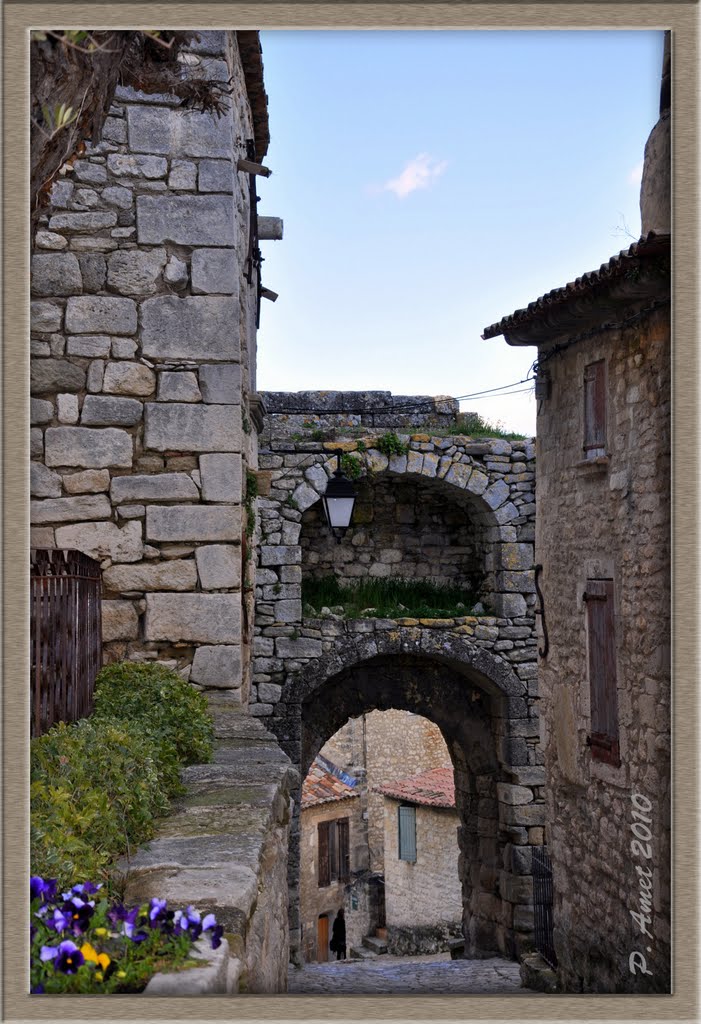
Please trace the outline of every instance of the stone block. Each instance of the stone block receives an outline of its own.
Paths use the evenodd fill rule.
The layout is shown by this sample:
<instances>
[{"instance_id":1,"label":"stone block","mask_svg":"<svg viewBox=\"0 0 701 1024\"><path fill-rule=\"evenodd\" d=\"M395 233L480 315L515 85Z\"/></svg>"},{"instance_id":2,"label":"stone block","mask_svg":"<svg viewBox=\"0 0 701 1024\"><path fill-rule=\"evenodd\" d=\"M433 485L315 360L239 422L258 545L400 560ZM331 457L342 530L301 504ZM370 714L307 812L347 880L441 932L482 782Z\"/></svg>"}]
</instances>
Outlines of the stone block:
<instances>
[{"instance_id":1,"label":"stone block","mask_svg":"<svg viewBox=\"0 0 701 1024\"><path fill-rule=\"evenodd\" d=\"M446 482L462 488L466 487L472 473L472 468L468 465L461 463L454 463L448 471L444 478Z\"/></svg>"},{"instance_id":2,"label":"stone block","mask_svg":"<svg viewBox=\"0 0 701 1024\"><path fill-rule=\"evenodd\" d=\"M510 492L509 485L502 480L497 480L482 492L482 499L494 510L500 507L508 499Z\"/></svg>"},{"instance_id":3,"label":"stone block","mask_svg":"<svg viewBox=\"0 0 701 1024\"><path fill-rule=\"evenodd\" d=\"M119 177L126 177L143 178L151 180L163 178L167 172L167 162L164 158L156 156L144 156L132 154L109 154L107 166L111 173Z\"/></svg>"},{"instance_id":4,"label":"stone block","mask_svg":"<svg viewBox=\"0 0 701 1024\"><path fill-rule=\"evenodd\" d=\"M82 412L81 423L85 426L90 425L107 426L111 425L130 426L137 424L141 419L143 411L143 404L135 399L114 397L107 397L88 395L84 401Z\"/></svg>"},{"instance_id":5,"label":"stone block","mask_svg":"<svg viewBox=\"0 0 701 1024\"><path fill-rule=\"evenodd\" d=\"M129 521L122 529L112 522L90 522L56 528L56 543L59 548L74 548L98 560L109 558L114 562L139 562L143 556L142 528L141 521Z\"/></svg>"},{"instance_id":6,"label":"stone block","mask_svg":"<svg viewBox=\"0 0 701 1024\"><path fill-rule=\"evenodd\" d=\"M176 559L163 562L144 562L136 564L112 566L103 572L103 584L110 590L123 592L142 591L193 591L197 583L197 569L193 559L184 560Z\"/></svg>"},{"instance_id":7,"label":"stone block","mask_svg":"<svg viewBox=\"0 0 701 1024\"><path fill-rule=\"evenodd\" d=\"M137 238L139 243L156 245L166 242L190 246L211 246L234 247L236 242L233 197L188 195L148 196L137 196Z\"/></svg>"},{"instance_id":8,"label":"stone block","mask_svg":"<svg viewBox=\"0 0 701 1024\"><path fill-rule=\"evenodd\" d=\"M100 164L94 164L88 161L82 160L74 161L73 168L73 172L76 179L81 183L98 184L104 184L107 180L107 171L104 165Z\"/></svg>"},{"instance_id":9,"label":"stone block","mask_svg":"<svg viewBox=\"0 0 701 1024\"><path fill-rule=\"evenodd\" d=\"M129 147L135 153L161 154L173 157L225 157L229 155L233 144L230 121L225 117L219 117L213 112L179 108L175 110L145 105L128 107L127 112Z\"/></svg>"},{"instance_id":10,"label":"stone block","mask_svg":"<svg viewBox=\"0 0 701 1024\"><path fill-rule=\"evenodd\" d=\"M89 393L96 393L101 391L103 382L105 362L99 358L91 362L88 369L86 386Z\"/></svg>"},{"instance_id":11,"label":"stone block","mask_svg":"<svg viewBox=\"0 0 701 1024\"><path fill-rule=\"evenodd\" d=\"M144 357L155 359L176 359L225 361L238 360L240 355L240 341L232 326L238 323L238 305L231 297L182 297L167 295L146 300L142 305L142 348Z\"/></svg>"},{"instance_id":12,"label":"stone block","mask_svg":"<svg viewBox=\"0 0 701 1024\"><path fill-rule=\"evenodd\" d=\"M241 548L228 545L203 545L196 549L195 556L201 586L205 590L230 589L239 587L241 583Z\"/></svg>"},{"instance_id":13,"label":"stone block","mask_svg":"<svg viewBox=\"0 0 701 1024\"><path fill-rule=\"evenodd\" d=\"M52 401L30 398L30 423L33 425L49 423L53 418L54 414L54 407Z\"/></svg>"},{"instance_id":14,"label":"stone block","mask_svg":"<svg viewBox=\"0 0 701 1024\"><path fill-rule=\"evenodd\" d=\"M177 160L171 162L171 168L168 180L168 188L176 190L187 190L192 191L196 189L197 177L197 165L189 161Z\"/></svg>"},{"instance_id":15,"label":"stone block","mask_svg":"<svg viewBox=\"0 0 701 1024\"><path fill-rule=\"evenodd\" d=\"M323 652L322 641L313 639L301 638L296 640L284 637L279 637L275 639L275 648L277 657L282 658L301 658L305 659L321 657Z\"/></svg>"},{"instance_id":16,"label":"stone block","mask_svg":"<svg viewBox=\"0 0 701 1024\"><path fill-rule=\"evenodd\" d=\"M146 536L151 541L177 542L182 541L241 541L241 511L239 507L225 506L177 505L175 506L151 506L147 509L146 526Z\"/></svg>"},{"instance_id":17,"label":"stone block","mask_svg":"<svg viewBox=\"0 0 701 1024\"><path fill-rule=\"evenodd\" d=\"M93 334L108 333L112 335L131 335L137 331L137 315L135 302L130 298L95 296L69 297L66 308L66 329L69 333L84 334Z\"/></svg>"},{"instance_id":18,"label":"stone block","mask_svg":"<svg viewBox=\"0 0 701 1024\"><path fill-rule=\"evenodd\" d=\"M216 293L229 295L238 294L238 270L236 260L236 253L234 249L216 249L205 248L195 250L192 255L191 264L192 293ZM39 294L52 294L50 291Z\"/></svg>"},{"instance_id":19,"label":"stone block","mask_svg":"<svg viewBox=\"0 0 701 1024\"><path fill-rule=\"evenodd\" d=\"M30 465L30 492L33 497L38 498L59 498L62 492L61 481L61 477L40 463L33 461Z\"/></svg>"},{"instance_id":20,"label":"stone block","mask_svg":"<svg viewBox=\"0 0 701 1024\"><path fill-rule=\"evenodd\" d=\"M301 482L292 494L292 500L295 506L300 512L304 512L314 504L320 500L320 495L315 489L305 482Z\"/></svg>"},{"instance_id":21,"label":"stone block","mask_svg":"<svg viewBox=\"0 0 701 1024\"><path fill-rule=\"evenodd\" d=\"M274 604L274 617L276 622L282 622L286 623L295 622L300 622L302 618L302 605L301 600L277 600Z\"/></svg>"},{"instance_id":22,"label":"stone block","mask_svg":"<svg viewBox=\"0 0 701 1024\"><path fill-rule=\"evenodd\" d=\"M145 397L152 394L155 390L156 384L156 374L149 367L137 362L122 361L124 362L111 362L106 365L102 385L102 390L107 393L125 395L136 395Z\"/></svg>"},{"instance_id":23,"label":"stone block","mask_svg":"<svg viewBox=\"0 0 701 1024\"><path fill-rule=\"evenodd\" d=\"M240 646L230 645L219 645L198 647L194 656L190 680L206 687L229 689L239 688L242 683L241 650Z\"/></svg>"},{"instance_id":24,"label":"stone block","mask_svg":"<svg viewBox=\"0 0 701 1024\"><path fill-rule=\"evenodd\" d=\"M62 250L66 248L68 244L67 240L64 236L47 231L37 231L35 238L36 247L51 250Z\"/></svg>"},{"instance_id":25,"label":"stone block","mask_svg":"<svg viewBox=\"0 0 701 1024\"><path fill-rule=\"evenodd\" d=\"M512 903L528 905L533 902L533 878L530 876L518 875L514 875L506 871L501 871L500 876L499 887L502 898Z\"/></svg>"},{"instance_id":26,"label":"stone block","mask_svg":"<svg viewBox=\"0 0 701 1024\"><path fill-rule=\"evenodd\" d=\"M63 486L68 494L95 493L104 492L108 490L110 483L110 475L108 470L88 470L81 472L72 474L64 475L63 480Z\"/></svg>"},{"instance_id":27,"label":"stone block","mask_svg":"<svg viewBox=\"0 0 701 1024\"><path fill-rule=\"evenodd\" d=\"M502 526L519 517L519 512L515 505L509 501L494 511L494 519L497 524Z\"/></svg>"},{"instance_id":28,"label":"stone block","mask_svg":"<svg viewBox=\"0 0 701 1024\"><path fill-rule=\"evenodd\" d=\"M533 826L541 827L545 825L545 817L546 811L545 804L530 803L523 805L510 805L502 804L500 808L500 821L505 824L511 824L528 827Z\"/></svg>"},{"instance_id":29,"label":"stone block","mask_svg":"<svg viewBox=\"0 0 701 1024\"><path fill-rule=\"evenodd\" d=\"M102 601L102 633L103 643L117 640L132 640L137 638L139 621L135 608L130 601Z\"/></svg>"},{"instance_id":30,"label":"stone block","mask_svg":"<svg viewBox=\"0 0 701 1024\"><path fill-rule=\"evenodd\" d=\"M111 515L111 505L106 495L102 494L96 496L85 496L50 499L42 501L35 501L30 503L30 521L34 524L40 524L64 522L71 522L82 520L108 519Z\"/></svg>"},{"instance_id":31,"label":"stone block","mask_svg":"<svg viewBox=\"0 0 701 1024\"><path fill-rule=\"evenodd\" d=\"M493 598L495 613L498 617L509 618L521 617L527 613L527 605L524 597L520 594L495 594Z\"/></svg>"},{"instance_id":32,"label":"stone block","mask_svg":"<svg viewBox=\"0 0 701 1024\"><path fill-rule=\"evenodd\" d=\"M184 288L188 282L188 268L185 262L172 255L169 259L164 270L164 279L167 283L179 288Z\"/></svg>"},{"instance_id":33,"label":"stone block","mask_svg":"<svg viewBox=\"0 0 701 1024\"><path fill-rule=\"evenodd\" d=\"M163 473L152 475L140 475L113 477L111 487L111 497L113 502L152 500L157 501L171 501L176 500L195 499L199 498L199 491L191 477L186 473Z\"/></svg>"},{"instance_id":34,"label":"stone block","mask_svg":"<svg viewBox=\"0 0 701 1024\"><path fill-rule=\"evenodd\" d=\"M114 252L110 255L107 262L107 282L110 289L125 295L152 295L156 290L156 284L166 263L167 253L163 248L143 251L134 250Z\"/></svg>"},{"instance_id":35,"label":"stone block","mask_svg":"<svg viewBox=\"0 0 701 1024\"><path fill-rule=\"evenodd\" d=\"M267 566L290 565L301 564L301 548L298 546L286 546L282 545L274 546L270 546L262 545L260 549L261 562L261 566Z\"/></svg>"},{"instance_id":36,"label":"stone block","mask_svg":"<svg viewBox=\"0 0 701 1024\"><path fill-rule=\"evenodd\" d=\"M54 530L48 527L32 527L30 530L30 549L43 548L53 549L55 546L55 541Z\"/></svg>"},{"instance_id":37,"label":"stone block","mask_svg":"<svg viewBox=\"0 0 701 1024\"><path fill-rule=\"evenodd\" d=\"M133 453L133 439L126 431L115 428L97 429L67 426L46 429L46 466L75 466L87 468L103 468L111 466L125 468L131 468Z\"/></svg>"},{"instance_id":38,"label":"stone block","mask_svg":"<svg viewBox=\"0 0 701 1024\"><path fill-rule=\"evenodd\" d=\"M199 383L202 399L206 403L239 405L241 401L241 367L237 362L211 365L203 365L199 367Z\"/></svg>"},{"instance_id":39,"label":"stone block","mask_svg":"<svg viewBox=\"0 0 701 1024\"><path fill-rule=\"evenodd\" d=\"M117 214L111 211L103 212L75 212L54 214L49 221L49 230L54 231L88 232L114 227L117 222Z\"/></svg>"},{"instance_id":40,"label":"stone block","mask_svg":"<svg viewBox=\"0 0 701 1024\"><path fill-rule=\"evenodd\" d=\"M103 190L102 194L102 198L108 205L112 205L124 210L131 208L133 197L133 193L130 189L120 186L113 186Z\"/></svg>"},{"instance_id":41,"label":"stone block","mask_svg":"<svg viewBox=\"0 0 701 1024\"><path fill-rule=\"evenodd\" d=\"M240 643L241 631L241 603L239 594L179 594L151 593L146 595L145 640L165 640L175 643L181 641L208 644L227 644Z\"/></svg>"},{"instance_id":42,"label":"stone block","mask_svg":"<svg viewBox=\"0 0 701 1024\"><path fill-rule=\"evenodd\" d=\"M525 804L533 802L533 794L532 790L523 786L515 785L504 783L497 783L497 795L499 800L505 804L516 805Z\"/></svg>"},{"instance_id":43,"label":"stone block","mask_svg":"<svg viewBox=\"0 0 701 1024\"><path fill-rule=\"evenodd\" d=\"M262 702L275 704L279 702L283 688L280 685L271 683L260 683L258 686L258 699Z\"/></svg>"},{"instance_id":44,"label":"stone block","mask_svg":"<svg viewBox=\"0 0 701 1024\"><path fill-rule=\"evenodd\" d=\"M516 571L508 571L502 571L497 573L497 589L502 592L531 593L535 593L535 586L534 575L532 572Z\"/></svg>"},{"instance_id":45,"label":"stone block","mask_svg":"<svg viewBox=\"0 0 701 1024\"><path fill-rule=\"evenodd\" d=\"M242 441L240 415L235 415L230 407L207 405L194 405L178 403L145 404L145 421L144 448L159 451L200 452L240 452Z\"/></svg>"},{"instance_id":46,"label":"stone block","mask_svg":"<svg viewBox=\"0 0 701 1024\"><path fill-rule=\"evenodd\" d=\"M196 376L192 371L181 371L177 372L165 371L159 374L157 396L157 401L180 402L198 402L202 399Z\"/></svg>"},{"instance_id":47,"label":"stone block","mask_svg":"<svg viewBox=\"0 0 701 1024\"><path fill-rule=\"evenodd\" d=\"M49 302L34 301L30 303L31 321L31 330L41 333L49 333L60 331L62 322L63 311L61 307Z\"/></svg>"},{"instance_id":48,"label":"stone block","mask_svg":"<svg viewBox=\"0 0 701 1024\"><path fill-rule=\"evenodd\" d=\"M73 253L35 254L31 261L31 286L32 294L43 296L69 296L81 292L83 287L80 266L76 257Z\"/></svg>"},{"instance_id":49,"label":"stone block","mask_svg":"<svg viewBox=\"0 0 701 1024\"><path fill-rule=\"evenodd\" d=\"M198 186L200 192L211 193L215 192L222 193L233 193L234 174L231 162L227 160L212 160L204 159L199 162L199 171Z\"/></svg>"},{"instance_id":50,"label":"stone block","mask_svg":"<svg viewBox=\"0 0 701 1024\"><path fill-rule=\"evenodd\" d=\"M44 454L43 432L42 432L41 428L30 428L30 454L31 458L42 458Z\"/></svg>"},{"instance_id":51,"label":"stone block","mask_svg":"<svg viewBox=\"0 0 701 1024\"><path fill-rule=\"evenodd\" d=\"M43 394L61 392L68 392L75 393L84 389L86 381L86 374L84 369L66 360L58 359L42 360L32 360L30 368L30 387L32 394Z\"/></svg>"},{"instance_id":52,"label":"stone block","mask_svg":"<svg viewBox=\"0 0 701 1024\"><path fill-rule=\"evenodd\" d=\"M67 354L92 358L105 358L109 356L111 348L111 338L107 335L80 335L67 337Z\"/></svg>"}]
</instances>

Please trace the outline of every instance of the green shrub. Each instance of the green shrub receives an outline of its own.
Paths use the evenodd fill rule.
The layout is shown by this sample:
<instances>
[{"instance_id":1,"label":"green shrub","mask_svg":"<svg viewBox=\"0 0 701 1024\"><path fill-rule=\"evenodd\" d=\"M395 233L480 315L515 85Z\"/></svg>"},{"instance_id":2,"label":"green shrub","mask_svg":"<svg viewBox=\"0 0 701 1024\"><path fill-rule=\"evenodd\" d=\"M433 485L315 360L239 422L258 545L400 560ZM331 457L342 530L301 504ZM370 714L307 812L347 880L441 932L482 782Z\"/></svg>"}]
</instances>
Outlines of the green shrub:
<instances>
[{"instance_id":1,"label":"green shrub","mask_svg":"<svg viewBox=\"0 0 701 1024\"><path fill-rule=\"evenodd\" d=\"M179 776L181 765L210 761L212 746L212 723L207 712L206 699L175 673L158 664L117 663L106 667L97 675L94 716L69 725L61 723L31 743L31 872L56 879L65 887L84 878L106 878L111 861L152 836L154 818L167 812L170 797L181 791Z\"/></svg>"},{"instance_id":2,"label":"green shrub","mask_svg":"<svg viewBox=\"0 0 701 1024\"><path fill-rule=\"evenodd\" d=\"M395 432L387 432L375 439L374 446L383 454L389 458L393 456L400 456L406 454L408 450L408 445L402 442Z\"/></svg>"},{"instance_id":3,"label":"green shrub","mask_svg":"<svg viewBox=\"0 0 701 1024\"><path fill-rule=\"evenodd\" d=\"M435 618L466 615L478 599L479 580L475 578L469 586L445 585L437 584L428 580L376 579L362 579L351 585L342 585L335 576L316 579L308 578L303 580L302 597L304 604L310 606L318 612L322 607L343 607L346 618L377 617L394 619L404 616Z\"/></svg>"},{"instance_id":4,"label":"green shrub","mask_svg":"<svg viewBox=\"0 0 701 1024\"><path fill-rule=\"evenodd\" d=\"M207 710L207 699L176 673L160 665L124 662L109 665L102 669L96 680L94 717L98 719L104 716L138 724L157 744L163 744L166 752L171 744L179 761L184 764L205 763L212 757L212 722Z\"/></svg>"},{"instance_id":5,"label":"green shrub","mask_svg":"<svg viewBox=\"0 0 701 1024\"><path fill-rule=\"evenodd\" d=\"M151 836L153 819L167 810L169 789L159 764L157 746L139 727L129 728L122 722L103 718L82 720L70 725L60 723L31 743L31 864L33 873L58 879L61 887L81 878L104 878L109 864L116 856Z\"/></svg>"}]
</instances>

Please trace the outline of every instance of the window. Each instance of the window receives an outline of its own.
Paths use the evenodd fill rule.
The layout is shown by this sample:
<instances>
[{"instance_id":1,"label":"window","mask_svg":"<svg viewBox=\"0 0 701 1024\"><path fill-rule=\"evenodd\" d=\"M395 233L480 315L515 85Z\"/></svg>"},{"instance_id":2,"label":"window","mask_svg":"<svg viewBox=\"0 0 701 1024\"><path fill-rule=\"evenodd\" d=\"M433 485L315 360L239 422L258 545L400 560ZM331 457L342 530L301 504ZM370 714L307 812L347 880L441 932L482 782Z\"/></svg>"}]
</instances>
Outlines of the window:
<instances>
[{"instance_id":1,"label":"window","mask_svg":"<svg viewBox=\"0 0 701 1024\"><path fill-rule=\"evenodd\" d=\"M612 579L587 580L585 596L587 611L587 635L589 658L589 674L591 709L591 733L589 739L593 759L618 766L620 762L618 722L615 635L614 630L614 591Z\"/></svg>"},{"instance_id":2,"label":"window","mask_svg":"<svg viewBox=\"0 0 701 1024\"><path fill-rule=\"evenodd\" d=\"M334 881L346 882L350 880L349 825L349 818L345 818L318 823L318 887L329 886Z\"/></svg>"},{"instance_id":3,"label":"window","mask_svg":"<svg viewBox=\"0 0 701 1024\"><path fill-rule=\"evenodd\" d=\"M412 805L400 805L398 809L398 859L410 862L416 862L416 808Z\"/></svg>"},{"instance_id":4,"label":"window","mask_svg":"<svg viewBox=\"0 0 701 1024\"><path fill-rule=\"evenodd\" d=\"M605 361L601 360L585 367L584 376L584 449L586 458L594 458L606 455L606 384Z\"/></svg>"}]
</instances>

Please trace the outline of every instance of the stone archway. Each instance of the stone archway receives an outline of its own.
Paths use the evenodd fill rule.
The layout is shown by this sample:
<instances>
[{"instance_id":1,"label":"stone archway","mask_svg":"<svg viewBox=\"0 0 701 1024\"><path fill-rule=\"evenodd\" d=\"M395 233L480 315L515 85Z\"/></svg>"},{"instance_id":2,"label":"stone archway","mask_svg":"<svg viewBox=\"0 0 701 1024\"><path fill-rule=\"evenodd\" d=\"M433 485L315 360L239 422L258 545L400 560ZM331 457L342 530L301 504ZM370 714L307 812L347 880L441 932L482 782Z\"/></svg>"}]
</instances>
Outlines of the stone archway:
<instances>
[{"instance_id":1,"label":"stone archway","mask_svg":"<svg viewBox=\"0 0 701 1024\"><path fill-rule=\"evenodd\" d=\"M537 762L537 716L525 684L503 660L461 636L424 628L400 628L346 637L332 652L289 677L269 723L303 778L320 747L347 719L370 710L396 708L420 714L438 725L447 743L454 766L459 830L459 871L463 895L463 922L467 956L478 957L499 953L513 957L532 945L532 846L541 844L545 810L542 795L543 771ZM299 943L298 884L299 870L299 822L297 817L292 828L290 852L290 921L293 958Z\"/></svg>"}]
</instances>

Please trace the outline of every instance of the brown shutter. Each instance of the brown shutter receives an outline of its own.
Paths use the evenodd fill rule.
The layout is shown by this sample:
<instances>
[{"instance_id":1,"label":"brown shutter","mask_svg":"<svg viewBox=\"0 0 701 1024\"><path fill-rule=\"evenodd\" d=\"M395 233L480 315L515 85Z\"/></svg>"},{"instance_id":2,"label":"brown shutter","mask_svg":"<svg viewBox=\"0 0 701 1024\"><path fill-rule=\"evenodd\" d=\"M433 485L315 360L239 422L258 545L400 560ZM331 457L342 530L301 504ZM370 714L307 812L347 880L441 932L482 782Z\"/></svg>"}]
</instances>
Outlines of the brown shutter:
<instances>
[{"instance_id":1,"label":"brown shutter","mask_svg":"<svg viewBox=\"0 0 701 1024\"><path fill-rule=\"evenodd\" d=\"M331 879L329 849L329 822L322 822L318 824L318 887L329 886Z\"/></svg>"},{"instance_id":2,"label":"brown shutter","mask_svg":"<svg viewBox=\"0 0 701 1024\"><path fill-rule=\"evenodd\" d=\"M345 818L337 820L338 854L338 862L339 868L338 875L339 881L346 882L350 881L350 862L349 839L349 819Z\"/></svg>"},{"instance_id":3,"label":"brown shutter","mask_svg":"<svg viewBox=\"0 0 701 1024\"><path fill-rule=\"evenodd\" d=\"M613 580L588 580L586 592L589 659L589 674L591 701L591 732L590 739L593 758L617 765L620 764L618 734L616 658Z\"/></svg>"},{"instance_id":4,"label":"brown shutter","mask_svg":"<svg viewBox=\"0 0 701 1024\"><path fill-rule=\"evenodd\" d=\"M338 861L337 823L337 821L329 822L329 854L330 876L331 881L335 881L339 878Z\"/></svg>"},{"instance_id":5,"label":"brown shutter","mask_svg":"<svg viewBox=\"0 0 701 1024\"><path fill-rule=\"evenodd\" d=\"M605 376L605 361L601 360L585 367L584 376L584 446L585 451L592 449L605 449L606 443L606 399Z\"/></svg>"}]
</instances>

